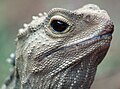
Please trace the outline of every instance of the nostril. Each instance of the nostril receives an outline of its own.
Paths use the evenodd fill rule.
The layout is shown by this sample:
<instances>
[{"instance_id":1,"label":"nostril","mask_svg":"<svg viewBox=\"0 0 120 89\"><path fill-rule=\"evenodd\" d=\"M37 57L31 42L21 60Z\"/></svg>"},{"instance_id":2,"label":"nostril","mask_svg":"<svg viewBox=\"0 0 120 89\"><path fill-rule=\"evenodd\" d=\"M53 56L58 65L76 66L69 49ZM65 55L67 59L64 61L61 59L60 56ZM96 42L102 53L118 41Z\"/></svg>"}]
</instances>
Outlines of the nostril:
<instances>
[{"instance_id":1,"label":"nostril","mask_svg":"<svg viewBox=\"0 0 120 89\"><path fill-rule=\"evenodd\" d=\"M112 34L113 32L113 30L112 30L108 33Z\"/></svg>"},{"instance_id":2,"label":"nostril","mask_svg":"<svg viewBox=\"0 0 120 89\"><path fill-rule=\"evenodd\" d=\"M107 34L108 33L112 34L114 30L114 25L112 24L105 26L105 30Z\"/></svg>"},{"instance_id":3,"label":"nostril","mask_svg":"<svg viewBox=\"0 0 120 89\"><path fill-rule=\"evenodd\" d=\"M112 34L114 31L114 26L111 22L110 24L106 25L100 33L100 35L108 34Z\"/></svg>"}]
</instances>

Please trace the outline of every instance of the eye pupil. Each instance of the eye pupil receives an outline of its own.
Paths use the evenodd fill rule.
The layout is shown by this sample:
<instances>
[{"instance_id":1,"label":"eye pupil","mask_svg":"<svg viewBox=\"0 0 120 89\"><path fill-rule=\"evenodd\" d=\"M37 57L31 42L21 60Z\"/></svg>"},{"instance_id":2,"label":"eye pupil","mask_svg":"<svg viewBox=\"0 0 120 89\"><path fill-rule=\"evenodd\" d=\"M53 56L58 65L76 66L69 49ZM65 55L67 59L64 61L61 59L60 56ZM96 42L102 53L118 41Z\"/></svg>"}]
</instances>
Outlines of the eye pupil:
<instances>
[{"instance_id":1,"label":"eye pupil","mask_svg":"<svg viewBox=\"0 0 120 89\"><path fill-rule=\"evenodd\" d=\"M69 25L66 23L62 21L58 20L53 20L50 25L51 25L51 26L54 30L58 32L62 32L66 30L67 29Z\"/></svg>"}]
</instances>

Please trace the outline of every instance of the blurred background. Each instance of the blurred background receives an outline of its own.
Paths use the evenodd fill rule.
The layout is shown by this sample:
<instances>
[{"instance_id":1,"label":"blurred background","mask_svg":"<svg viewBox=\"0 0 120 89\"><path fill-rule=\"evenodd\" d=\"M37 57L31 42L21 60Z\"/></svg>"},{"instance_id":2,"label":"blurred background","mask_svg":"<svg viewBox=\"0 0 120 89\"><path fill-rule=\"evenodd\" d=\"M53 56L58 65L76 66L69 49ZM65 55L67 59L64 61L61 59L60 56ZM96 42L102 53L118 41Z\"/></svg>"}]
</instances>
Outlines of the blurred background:
<instances>
[{"instance_id":1,"label":"blurred background","mask_svg":"<svg viewBox=\"0 0 120 89\"><path fill-rule=\"evenodd\" d=\"M15 42L14 42L18 29L22 27L24 23L28 23L32 20L32 16L34 15L38 15L39 12L47 12L53 8L57 7L64 8L70 10L74 10L79 8L86 4L92 3L93 4L97 4L102 9L106 9L114 23L115 27L115 31L114 31L112 43L109 51L106 56L104 60L100 65L98 69L95 83L93 85L92 89L99 89L97 88L103 89L120 89L120 47L120 29L119 25L120 21L120 0L0 0L0 87L4 81L4 80L9 74L9 68L11 67L6 61L10 54L11 53L15 51ZM112 87L108 87L111 85L112 85Z\"/></svg>"}]
</instances>

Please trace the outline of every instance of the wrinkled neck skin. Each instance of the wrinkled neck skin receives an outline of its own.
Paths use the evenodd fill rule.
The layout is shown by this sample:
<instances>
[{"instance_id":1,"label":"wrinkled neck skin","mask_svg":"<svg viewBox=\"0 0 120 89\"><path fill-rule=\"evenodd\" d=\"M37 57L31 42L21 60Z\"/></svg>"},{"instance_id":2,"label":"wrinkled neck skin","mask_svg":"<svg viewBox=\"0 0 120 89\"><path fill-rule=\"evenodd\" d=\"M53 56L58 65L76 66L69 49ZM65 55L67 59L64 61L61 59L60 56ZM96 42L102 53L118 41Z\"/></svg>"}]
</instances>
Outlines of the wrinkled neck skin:
<instances>
[{"instance_id":1,"label":"wrinkled neck skin","mask_svg":"<svg viewBox=\"0 0 120 89\"><path fill-rule=\"evenodd\" d=\"M24 81L26 82L21 85L21 89L90 89L90 87L94 80L95 72L96 74L96 69L97 67L87 65L89 64L88 62L90 61L89 57L90 56L86 57L85 56L84 61L76 63L73 65L69 67L64 69L65 70L62 70L56 74L51 76L47 74L48 75L41 76L40 77L41 73L33 74L28 75L26 79L22 81ZM33 86L35 85L37 84L37 86Z\"/></svg>"}]
</instances>

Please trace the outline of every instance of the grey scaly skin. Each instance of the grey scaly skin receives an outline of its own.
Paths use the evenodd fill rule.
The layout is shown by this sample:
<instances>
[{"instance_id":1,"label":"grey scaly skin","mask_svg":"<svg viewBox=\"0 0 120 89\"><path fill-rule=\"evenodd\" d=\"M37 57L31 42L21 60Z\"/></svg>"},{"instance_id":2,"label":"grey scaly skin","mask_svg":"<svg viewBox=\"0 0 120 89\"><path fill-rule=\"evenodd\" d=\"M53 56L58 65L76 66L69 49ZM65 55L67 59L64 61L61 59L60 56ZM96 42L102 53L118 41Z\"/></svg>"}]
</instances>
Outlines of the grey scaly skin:
<instances>
[{"instance_id":1,"label":"grey scaly skin","mask_svg":"<svg viewBox=\"0 0 120 89\"><path fill-rule=\"evenodd\" d=\"M19 30L16 41L17 46L16 47L15 73L14 84L14 88L12 89L90 89L91 84L93 83L96 72L97 67L101 61L102 61L106 54L110 46L110 43L112 38L113 28L114 30L113 24L110 18L105 10L101 10L98 6L91 4L87 5L86 5L79 9L72 11L60 8L55 8L48 12L48 14L44 13L45 14L39 14L39 17L35 16L33 17L33 21L29 24L24 24L24 28ZM6 89L9 89L9 86L6 86Z\"/></svg>"}]
</instances>

